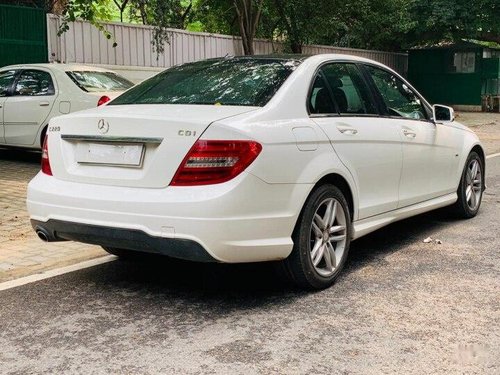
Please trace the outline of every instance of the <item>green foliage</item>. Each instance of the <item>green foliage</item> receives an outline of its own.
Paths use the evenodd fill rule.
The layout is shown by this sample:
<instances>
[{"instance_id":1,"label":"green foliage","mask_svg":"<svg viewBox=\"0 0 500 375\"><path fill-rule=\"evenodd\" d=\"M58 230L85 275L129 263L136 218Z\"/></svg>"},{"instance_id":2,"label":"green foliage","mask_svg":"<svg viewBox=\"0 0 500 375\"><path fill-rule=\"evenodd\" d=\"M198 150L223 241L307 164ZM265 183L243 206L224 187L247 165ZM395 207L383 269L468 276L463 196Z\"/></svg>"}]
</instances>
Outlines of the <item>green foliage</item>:
<instances>
[{"instance_id":1,"label":"green foliage","mask_svg":"<svg viewBox=\"0 0 500 375\"><path fill-rule=\"evenodd\" d=\"M112 36L100 23L120 16L128 21L156 26L153 43L158 52L162 52L164 43L169 41L168 28L175 28L243 36L246 53L253 53L250 42L255 37L263 37L286 42L290 52L300 52L303 44L320 44L395 51L404 50L413 46L438 42L443 40L474 39L500 43L500 2L496 0L92 0L67 0L60 33L68 30L68 23L80 18L89 21L97 27L111 40Z\"/></svg>"},{"instance_id":2,"label":"green foliage","mask_svg":"<svg viewBox=\"0 0 500 375\"><path fill-rule=\"evenodd\" d=\"M410 11L415 20L415 26L410 30L409 41L438 42L444 39L453 40L464 38L471 39L476 39L500 43L500 2L497 0L411 0Z\"/></svg>"},{"instance_id":3,"label":"green foliage","mask_svg":"<svg viewBox=\"0 0 500 375\"><path fill-rule=\"evenodd\" d=\"M79 19L87 20L103 33L107 39L113 39L113 35L103 26L102 21L110 20L110 14L107 0L68 0L64 9L62 17L62 22L57 35L60 35L69 29L69 22L73 22ZM113 41L113 47L117 46L116 41Z\"/></svg>"}]
</instances>

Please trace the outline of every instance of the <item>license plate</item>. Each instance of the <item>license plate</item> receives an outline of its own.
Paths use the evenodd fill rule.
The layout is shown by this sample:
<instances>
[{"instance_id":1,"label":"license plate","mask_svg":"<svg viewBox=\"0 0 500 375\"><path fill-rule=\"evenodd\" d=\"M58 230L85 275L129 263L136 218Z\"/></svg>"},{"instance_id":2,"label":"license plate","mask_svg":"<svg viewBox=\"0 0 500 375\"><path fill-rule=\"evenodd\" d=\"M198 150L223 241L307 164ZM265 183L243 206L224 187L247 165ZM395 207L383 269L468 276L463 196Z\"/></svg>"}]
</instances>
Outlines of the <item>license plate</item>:
<instances>
[{"instance_id":1,"label":"license plate","mask_svg":"<svg viewBox=\"0 0 500 375\"><path fill-rule=\"evenodd\" d=\"M142 164L144 152L144 144L120 144L98 143L78 143L76 151L76 160L78 163L97 164L123 166L140 167Z\"/></svg>"}]
</instances>

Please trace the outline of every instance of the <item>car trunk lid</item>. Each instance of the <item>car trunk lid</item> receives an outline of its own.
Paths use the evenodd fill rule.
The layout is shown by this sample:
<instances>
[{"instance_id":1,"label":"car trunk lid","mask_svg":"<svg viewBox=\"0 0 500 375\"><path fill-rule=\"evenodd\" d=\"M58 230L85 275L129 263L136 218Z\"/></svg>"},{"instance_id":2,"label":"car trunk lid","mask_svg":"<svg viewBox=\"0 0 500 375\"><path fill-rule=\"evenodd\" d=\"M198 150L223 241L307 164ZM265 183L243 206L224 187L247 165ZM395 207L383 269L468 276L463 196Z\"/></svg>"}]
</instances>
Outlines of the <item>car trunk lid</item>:
<instances>
[{"instance_id":1,"label":"car trunk lid","mask_svg":"<svg viewBox=\"0 0 500 375\"><path fill-rule=\"evenodd\" d=\"M56 178L69 181L108 185L156 188L168 186L177 169L185 156L196 141L212 122L256 110L256 107L200 105L112 105L56 118L50 123L49 154L53 174Z\"/></svg>"}]
</instances>

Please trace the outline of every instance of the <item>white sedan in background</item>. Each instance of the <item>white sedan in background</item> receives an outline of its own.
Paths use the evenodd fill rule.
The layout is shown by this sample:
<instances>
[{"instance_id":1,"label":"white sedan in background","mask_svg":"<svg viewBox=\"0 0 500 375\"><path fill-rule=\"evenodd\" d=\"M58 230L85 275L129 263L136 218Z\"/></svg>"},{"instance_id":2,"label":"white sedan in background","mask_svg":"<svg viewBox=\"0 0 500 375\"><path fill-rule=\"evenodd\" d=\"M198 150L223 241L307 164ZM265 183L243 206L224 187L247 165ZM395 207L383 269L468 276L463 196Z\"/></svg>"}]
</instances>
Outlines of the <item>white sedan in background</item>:
<instances>
[{"instance_id":1,"label":"white sedan in background","mask_svg":"<svg viewBox=\"0 0 500 375\"><path fill-rule=\"evenodd\" d=\"M0 146L9 146L40 149L47 129L47 125L52 117L98 106L114 98L133 85L130 81L109 70L95 67L69 64L27 64L7 66L0 69Z\"/></svg>"},{"instance_id":2,"label":"white sedan in background","mask_svg":"<svg viewBox=\"0 0 500 375\"><path fill-rule=\"evenodd\" d=\"M450 205L460 217L471 218L478 213L484 188L485 155L477 136L466 127L454 121L453 109L443 106L432 106L396 72L374 61L346 55L319 55L310 57L242 57L207 60L174 67L136 86L103 107L56 118L51 122L42 157L42 171L29 183L27 203L33 227L44 241L72 240L101 245L110 253L125 257L135 252L151 252L195 261L246 262L281 260L291 279L303 288L323 288L332 284L345 264L351 241L388 224L423 212Z\"/></svg>"}]
</instances>

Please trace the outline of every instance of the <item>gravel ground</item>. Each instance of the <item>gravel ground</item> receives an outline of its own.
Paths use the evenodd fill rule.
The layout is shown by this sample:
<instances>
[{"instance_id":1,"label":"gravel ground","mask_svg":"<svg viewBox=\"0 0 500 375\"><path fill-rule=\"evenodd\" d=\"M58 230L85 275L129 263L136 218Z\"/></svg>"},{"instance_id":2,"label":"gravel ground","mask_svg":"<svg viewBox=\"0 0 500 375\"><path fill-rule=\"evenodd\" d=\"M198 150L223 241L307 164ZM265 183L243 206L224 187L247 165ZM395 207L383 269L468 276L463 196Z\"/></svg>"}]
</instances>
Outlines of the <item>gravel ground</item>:
<instances>
[{"instance_id":1,"label":"gravel ground","mask_svg":"<svg viewBox=\"0 0 500 375\"><path fill-rule=\"evenodd\" d=\"M141 373L220 374L493 374L500 374L500 299L500 237L500 157L488 160L487 177L488 188L478 217L466 221L450 219L443 211L433 212L397 223L354 242L345 271L333 287L317 293L299 292L283 284L274 274L272 264L244 265L205 265L155 259L137 263L117 261L9 290L0 293L0 374L60 373L69 374ZM443 244L422 242L427 236L441 240Z\"/></svg>"},{"instance_id":2,"label":"gravel ground","mask_svg":"<svg viewBox=\"0 0 500 375\"><path fill-rule=\"evenodd\" d=\"M460 112L457 115L457 121L472 128L473 131L478 135L486 150L487 154L500 153L500 113Z\"/></svg>"}]
</instances>

